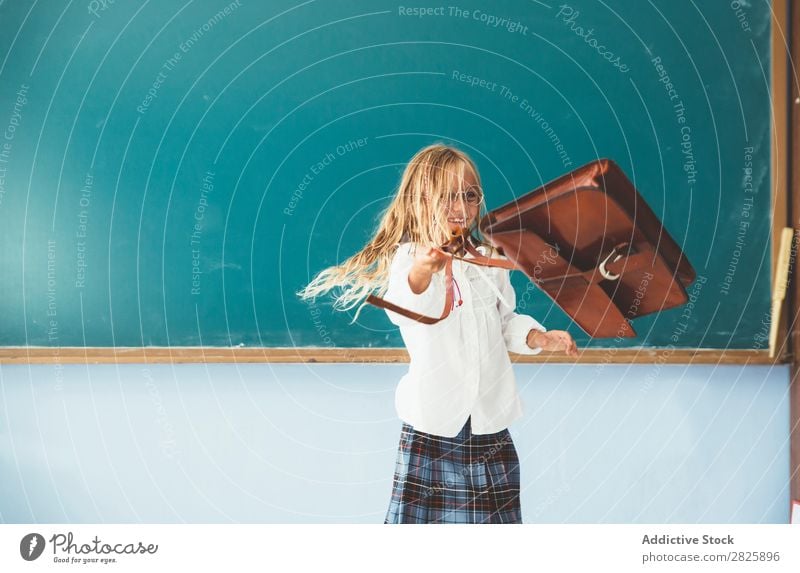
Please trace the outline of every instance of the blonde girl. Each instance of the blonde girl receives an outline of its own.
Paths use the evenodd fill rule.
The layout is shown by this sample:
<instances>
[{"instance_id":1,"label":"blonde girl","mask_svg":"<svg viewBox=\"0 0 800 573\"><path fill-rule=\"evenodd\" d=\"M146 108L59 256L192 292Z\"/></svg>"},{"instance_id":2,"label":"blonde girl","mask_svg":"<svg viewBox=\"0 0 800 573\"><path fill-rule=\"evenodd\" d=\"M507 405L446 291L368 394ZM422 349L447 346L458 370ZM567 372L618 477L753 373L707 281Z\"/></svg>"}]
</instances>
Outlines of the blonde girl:
<instances>
[{"instance_id":1,"label":"blonde girl","mask_svg":"<svg viewBox=\"0 0 800 573\"><path fill-rule=\"evenodd\" d=\"M519 461L507 426L522 415L522 405L508 353L537 354L543 350L578 355L575 342L567 331L548 330L531 316L515 313L516 299L507 269L482 267L456 259L451 263L454 298L449 316L436 324L423 324L387 309L388 318L398 327L410 357L409 369L397 385L394 404L402 425L390 502L384 523L521 523ZM382 217L374 237L363 249L339 265L323 270L297 295L306 300L336 288L334 308L348 310L358 306L356 318L371 293L407 309L433 318L441 315L448 287L443 270L450 254L438 248L450 239L454 231L470 227L476 249L486 256L499 256L481 236L476 226L485 204L478 169L465 153L449 145L435 144L422 149L407 163L397 192Z\"/></svg>"}]
</instances>

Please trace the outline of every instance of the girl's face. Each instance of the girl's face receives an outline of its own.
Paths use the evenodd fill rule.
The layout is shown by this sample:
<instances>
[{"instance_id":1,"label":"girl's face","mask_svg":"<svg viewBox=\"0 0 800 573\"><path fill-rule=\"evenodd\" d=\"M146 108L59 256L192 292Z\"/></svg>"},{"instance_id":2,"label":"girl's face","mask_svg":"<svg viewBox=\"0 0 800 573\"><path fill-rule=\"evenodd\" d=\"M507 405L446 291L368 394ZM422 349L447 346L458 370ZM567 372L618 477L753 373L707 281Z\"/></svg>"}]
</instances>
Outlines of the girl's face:
<instances>
[{"instance_id":1,"label":"girl's face","mask_svg":"<svg viewBox=\"0 0 800 573\"><path fill-rule=\"evenodd\" d=\"M448 226L451 232L457 232L464 228L470 228L475 221L479 213L483 195L482 191L477 184L476 178L472 171L467 169L464 174L462 185L461 189L451 189L449 197L449 201L445 203L445 208Z\"/></svg>"}]
</instances>

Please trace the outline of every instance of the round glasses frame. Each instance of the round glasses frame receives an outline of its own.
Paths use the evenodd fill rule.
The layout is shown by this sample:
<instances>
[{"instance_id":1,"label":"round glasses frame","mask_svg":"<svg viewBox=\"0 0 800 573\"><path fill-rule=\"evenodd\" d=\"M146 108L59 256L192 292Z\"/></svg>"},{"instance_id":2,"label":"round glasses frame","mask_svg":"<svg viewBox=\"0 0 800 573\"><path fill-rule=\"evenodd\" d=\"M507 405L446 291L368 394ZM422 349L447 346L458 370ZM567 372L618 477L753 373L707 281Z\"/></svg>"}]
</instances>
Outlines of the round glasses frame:
<instances>
[{"instance_id":1,"label":"round glasses frame","mask_svg":"<svg viewBox=\"0 0 800 573\"><path fill-rule=\"evenodd\" d=\"M478 186L473 186L461 192L454 193L450 193L449 202L452 205L458 203L461 197L466 204L474 206L482 204L483 198L483 192Z\"/></svg>"}]
</instances>

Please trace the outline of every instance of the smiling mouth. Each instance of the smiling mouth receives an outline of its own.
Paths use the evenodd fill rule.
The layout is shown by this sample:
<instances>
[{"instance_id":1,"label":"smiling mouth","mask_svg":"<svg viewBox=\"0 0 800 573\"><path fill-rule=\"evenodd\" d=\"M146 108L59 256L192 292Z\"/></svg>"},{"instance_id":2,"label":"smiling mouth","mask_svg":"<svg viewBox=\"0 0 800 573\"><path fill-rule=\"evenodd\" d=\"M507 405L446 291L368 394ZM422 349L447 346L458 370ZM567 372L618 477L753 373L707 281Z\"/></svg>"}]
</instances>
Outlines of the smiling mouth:
<instances>
[{"instance_id":1,"label":"smiling mouth","mask_svg":"<svg viewBox=\"0 0 800 573\"><path fill-rule=\"evenodd\" d=\"M463 218L448 218L448 222L461 225L464 225L465 221Z\"/></svg>"}]
</instances>

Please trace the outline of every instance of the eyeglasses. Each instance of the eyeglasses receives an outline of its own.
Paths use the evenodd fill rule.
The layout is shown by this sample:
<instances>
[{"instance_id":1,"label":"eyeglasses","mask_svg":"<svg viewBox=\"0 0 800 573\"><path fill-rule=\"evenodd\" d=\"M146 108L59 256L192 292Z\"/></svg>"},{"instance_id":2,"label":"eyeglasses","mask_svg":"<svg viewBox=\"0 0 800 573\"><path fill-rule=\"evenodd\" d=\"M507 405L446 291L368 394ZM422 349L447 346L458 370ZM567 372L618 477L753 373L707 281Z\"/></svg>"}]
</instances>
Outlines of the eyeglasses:
<instances>
[{"instance_id":1,"label":"eyeglasses","mask_svg":"<svg viewBox=\"0 0 800 573\"><path fill-rule=\"evenodd\" d=\"M480 188L476 186L473 186L463 191L455 193L450 193L449 199L450 205L455 204L462 200L469 205L474 206L479 205L483 199L483 194Z\"/></svg>"}]
</instances>

